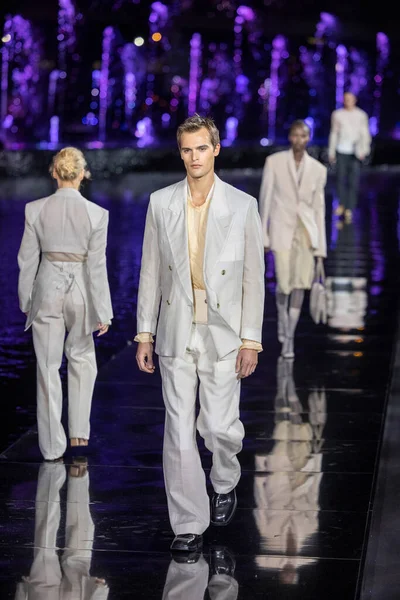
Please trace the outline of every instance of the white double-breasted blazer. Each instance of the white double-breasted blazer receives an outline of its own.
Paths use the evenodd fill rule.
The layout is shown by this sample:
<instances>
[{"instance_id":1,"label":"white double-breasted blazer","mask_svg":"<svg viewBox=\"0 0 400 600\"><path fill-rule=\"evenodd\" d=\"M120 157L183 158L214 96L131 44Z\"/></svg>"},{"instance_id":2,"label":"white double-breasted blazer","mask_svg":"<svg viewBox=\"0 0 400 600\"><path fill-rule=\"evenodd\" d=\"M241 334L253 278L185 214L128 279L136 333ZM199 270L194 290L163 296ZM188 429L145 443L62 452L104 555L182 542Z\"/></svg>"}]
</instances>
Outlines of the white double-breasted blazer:
<instances>
[{"instance_id":1,"label":"white double-breasted blazer","mask_svg":"<svg viewBox=\"0 0 400 600\"><path fill-rule=\"evenodd\" d=\"M28 314L25 329L29 328L36 316L46 294L55 294L66 282L62 272L41 255L47 252L59 252L81 254L87 257L84 263L76 263L75 282L79 287L85 302L85 329L87 334L97 329L97 323L109 323L113 316L106 264L106 253L108 218L108 211L85 199L77 190L70 188L60 188L51 196L28 203L25 208L25 228L18 256L18 262L20 270L18 289L20 308L23 312Z\"/></svg>"},{"instance_id":2,"label":"white double-breasted blazer","mask_svg":"<svg viewBox=\"0 0 400 600\"><path fill-rule=\"evenodd\" d=\"M307 153L304 156L304 168L299 186L295 164L292 150L275 153L267 157L263 172L259 203L263 233L264 246L274 251L290 250L297 225L300 218L308 233L315 256L326 257L325 204L325 195L324 191L327 178L327 168Z\"/></svg>"},{"instance_id":3,"label":"white double-breasted blazer","mask_svg":"<svg viewBox=\"0 0 400 600\"><path fill-rule=\"evenodd\" d=\"M207 225L204 261L204 270L208 315L208 325L219 359L238 349L243 338L260 342L264 308L264 257L261 224L255 199L239 190L223 182L216 176L213 196L210 203ZM194 308L189 258L187 216L187 179L152 194L148 208L144 238L137 311L137 331L156 334L156 352L162 356L178 357L185 353L192 327Z\"/></svg>"}]
</instances>

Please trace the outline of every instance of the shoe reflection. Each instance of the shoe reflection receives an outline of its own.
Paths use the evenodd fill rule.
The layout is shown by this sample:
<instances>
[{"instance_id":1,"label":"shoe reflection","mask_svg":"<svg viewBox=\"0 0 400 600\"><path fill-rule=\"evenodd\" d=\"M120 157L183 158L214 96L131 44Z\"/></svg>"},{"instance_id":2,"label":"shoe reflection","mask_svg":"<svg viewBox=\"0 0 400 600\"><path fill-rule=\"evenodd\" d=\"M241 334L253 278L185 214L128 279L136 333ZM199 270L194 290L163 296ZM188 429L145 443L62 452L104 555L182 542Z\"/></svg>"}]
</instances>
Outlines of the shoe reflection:
<instances>
[{"instance_id":1,"label":"shoe reflection","mask_svg":"<svg viewBox=\"0 0 400 600\"><path fill-rule=\"evenodd\" d=\"M219 546L211 549L210 566L201 553L187 558L183 555L174 557L170 562L163 593L162 600L204 600L207 590L210 600L237 600L239 588L234 576L235 566L235 560L232 554L227 548Z\"/></svg>"},{"instance_id":2,"label":"shoe reflection","mask_svg":"<svg viewBox=\"0 0 400 600\"><path fill-rule=\"evenodd\" d=\"M60 494L67 477L66 465L59 463L43 463L39 471L35 509L34 557L29 576L25 578L17 585L16 600L107 600L109 589L105 581L90 575L94 535L94 526L89 507L89 475L86 461L77 459L68 470L66 519L65 528L65 546L60 556L58 552L59 547L58 540L60 534L61 504Z\"/></svg>"},{"instance_id":3,"label":"shoe reflection","mask_svg":"<svg viewBox=\"0 0 400 600\"><path fill-rule=\"evenodd\" d=\"M277 365L277 391L275 399L275 423L272 437L274 441L272 449L268 454L255 455L256 471L254 482L254 495L256 507L253 514L260 537L262 553L283 555L280 567L280 583L295 584L298 579L295 556L309 555L313 537L319 530L319 493L323 476L322 470L322 458L323 430L326 423L326 397L324 389L313 389L308 394L307 401L302 404L297 393L293 375L294 361L288 361L279 357ZM260 567L268 569L268 558L259 555L257 562Z\"/></svg>"}]
</instances>

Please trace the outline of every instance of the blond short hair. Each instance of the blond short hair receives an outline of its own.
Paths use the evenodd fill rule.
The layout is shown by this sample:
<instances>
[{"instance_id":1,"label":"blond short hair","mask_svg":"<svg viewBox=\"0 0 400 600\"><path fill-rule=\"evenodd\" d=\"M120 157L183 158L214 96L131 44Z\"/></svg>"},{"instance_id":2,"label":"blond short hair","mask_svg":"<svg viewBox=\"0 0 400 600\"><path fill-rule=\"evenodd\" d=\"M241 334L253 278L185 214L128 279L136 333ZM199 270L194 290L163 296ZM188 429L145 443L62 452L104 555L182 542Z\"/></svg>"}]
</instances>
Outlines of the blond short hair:
<instances>
[{"instance_id":1,"label":"blond short hair","mask_svg":"<svg viewBox=\"0 0 400 600\"><path fill-rule=\"evenodd\" d=\"M193 133L198 131L203 128L207 129L210 137L210 140L214 149L220 142L220 136L219 131L214 122L212 118L207 117L203 117L196 113L192 116L188 118L178 127L177 134L177 141L179 149L181 148L181 138L184 133Z\"/></svg>"},{"instance_id":2,"label":"blond short hair","mask_svg":"<svg viewBox=\"0 0 400 600\"><path fill-rule=\"evenodd\" d=\"M59 151L54 157L49 170L52 176L57 175L58 178L63 181L75 181L84 170L84 178L89 179L91 174L87 168L87 162L82 152L78 149L74 147L66 147Z\"/></svg>"}]
</instances>

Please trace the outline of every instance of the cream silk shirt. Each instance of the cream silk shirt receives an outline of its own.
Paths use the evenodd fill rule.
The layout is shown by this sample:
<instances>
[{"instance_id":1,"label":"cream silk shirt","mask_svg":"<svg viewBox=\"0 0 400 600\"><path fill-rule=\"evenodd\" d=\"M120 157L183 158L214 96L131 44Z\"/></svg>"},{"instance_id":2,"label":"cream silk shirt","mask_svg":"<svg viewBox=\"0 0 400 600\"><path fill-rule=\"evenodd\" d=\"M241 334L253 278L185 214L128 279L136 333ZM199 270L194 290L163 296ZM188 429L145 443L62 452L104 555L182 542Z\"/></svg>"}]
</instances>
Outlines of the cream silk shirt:
<instances>
[{"instance_id":1,"label":"cream silk shirt","mask_svg":"<svg viewBox=\"0 0 400 600\"><path fill-rule=\"evenodd\" d=\"M213 185L203 205L197 206L193 204L189 185L187 189L188 201L187 219L188 227L188 237L189 255L192 285L194 290L205 290L205 285L203 271L204 254L208 212L215 186ZM258 352L262 352L262 344L249 340L242 340L242 345L240 349L244 348L257 350ZM133 341L137 342L147 343L154 341L151 333L142 332L137 334Z\"/></svg>"}]
</instances>

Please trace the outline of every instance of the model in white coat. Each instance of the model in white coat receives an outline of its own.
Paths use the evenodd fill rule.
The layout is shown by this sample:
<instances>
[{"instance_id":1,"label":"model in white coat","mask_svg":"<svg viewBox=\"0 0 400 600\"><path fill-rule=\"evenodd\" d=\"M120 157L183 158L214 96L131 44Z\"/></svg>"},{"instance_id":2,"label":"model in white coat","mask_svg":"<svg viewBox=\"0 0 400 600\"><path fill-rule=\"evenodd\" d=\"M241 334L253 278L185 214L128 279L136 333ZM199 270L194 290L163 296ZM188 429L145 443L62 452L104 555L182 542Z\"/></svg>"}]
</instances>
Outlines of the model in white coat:
<instances>
[{"instance_id":1,"label":"model in white coat","mask_svg":"<svg viewBox=\"0 0 400 600\"><path fill-rule=\"evenodd\" d=\"M289 131L290 150L275 153L267 157L263 173L259 202L265 249L273 251L277 281L276 296L278 315L278 337L282 345L282 356L286 358L294 358L294 337L304 298L304 290L311 288L315 269L315 258L321 260L326 257L325 204L326 167L309 155L306 150L310 137L310 131L305 122L298 120L293 123Z\"/></svg>"},{"instance_id":2,"label":"model in white coat","mask_svg":"<svg viewBox=\"0 0 400 600\"><path fill-rule=\"evenodd\" d=\"M137 313L137 360L140 370L149 373L154 373L152 336L157 334L156 345L160 365L166 414L163 463L170 520L175 537L171 547L173 551L198 551L202 544L202 534L210 522L210 509L205 477L196 442L196 426L207 447L213 454L213 465L210 476L214 491L211 503L211 523L225 526L233 517L237 502L235 490L240 478L240 466L236 455L241 451L244 429L239 417L240 380L252 374L256 368L261 339L264 304L264 259L261 224L255 199L220 180L214 173L214 161L220 150L219 134L212 120L195 115L178 128L178 144L187 173L187 179L152 194L148 210L144 238ZM200 413L196 423L196 395L199 381Z\"/></svg>"},{"instance_id":3,"label":"model in white coat","mask_svg":"<svg viewBox=\"0 0 400 600\"><path fill-rule=\"evenodd\" d=\"M69 435L72 446L87 445L89 440L91 400L97 372L93 334L98 329L98 336L106 333L113 316L106 267L106 245L109 212L85 199L79 191L82 180L88 173L85 158L76 148L65 148L56 155L51 166L51 174L57 181L58 189L54 195L26 204L25 213L25 228L18 256L20 270L18 291L21 310L27 315L26 329L32 326L34 347L37 360L37 410L39 445L45 460L58 460L66 451L66 436L61 422L62 404L62 389L59 371L64 350L68 361L68 399Z\"/></svg>"}]
</instances>

